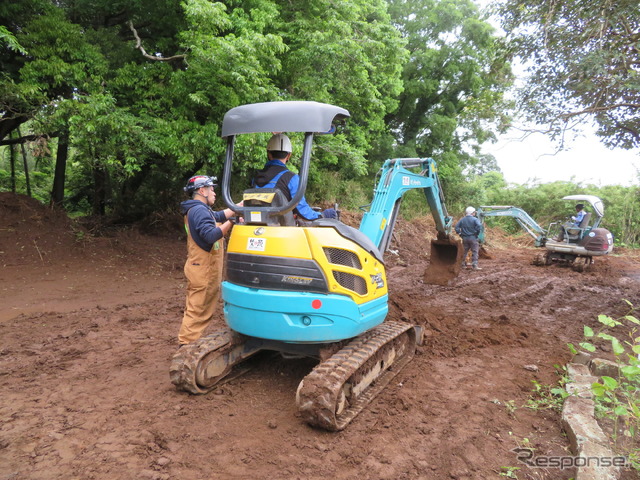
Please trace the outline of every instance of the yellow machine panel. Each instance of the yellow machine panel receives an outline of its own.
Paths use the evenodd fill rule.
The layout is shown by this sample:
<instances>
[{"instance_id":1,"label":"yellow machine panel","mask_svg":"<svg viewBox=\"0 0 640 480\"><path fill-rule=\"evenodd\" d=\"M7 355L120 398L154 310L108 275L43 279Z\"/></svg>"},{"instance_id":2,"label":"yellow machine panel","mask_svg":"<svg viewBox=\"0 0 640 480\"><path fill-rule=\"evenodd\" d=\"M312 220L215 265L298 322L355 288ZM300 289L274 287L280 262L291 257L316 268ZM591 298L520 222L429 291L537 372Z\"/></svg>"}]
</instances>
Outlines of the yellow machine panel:
<instances>
[{"instance_id":1,"label":"yellow machine panel","mask_svg":"<svg viewBox=\"0 0 640 480\"><path fill-rule=\"evenodd\" d=\"M340 235L334 228L235 225L229 241L228 252L275 257L315 260L326 277L330 293L346 295L359 305L386 295L388 291L384 265L357 243Z\"/></svg>"},{"instance_id":2,"label":"yellow machine panel","mask_svg":"<svg viewBox=\"0 0 640 480\"><path fill-rule=\"evenodd\" d=\"M311 250L314 258L320 264L328 279L330 292L349 295L358 305L387 294L387 288L386 277L383 264L355 242L342 236L334 228L305 228Z\"/></svg>"},{"instance_id":3,"label":"yellow machine panel","mask_svg":"<svg viewBox=\"0 0 640 480\"><path fill-rule=\"evenodd\" d=\"M292 227L248 225L234 225L229 241L228 250L229 252L282 257L289 257L305 259L311 259L312 255L303 229L298 227Z\"/></svg>"}]
</instances>

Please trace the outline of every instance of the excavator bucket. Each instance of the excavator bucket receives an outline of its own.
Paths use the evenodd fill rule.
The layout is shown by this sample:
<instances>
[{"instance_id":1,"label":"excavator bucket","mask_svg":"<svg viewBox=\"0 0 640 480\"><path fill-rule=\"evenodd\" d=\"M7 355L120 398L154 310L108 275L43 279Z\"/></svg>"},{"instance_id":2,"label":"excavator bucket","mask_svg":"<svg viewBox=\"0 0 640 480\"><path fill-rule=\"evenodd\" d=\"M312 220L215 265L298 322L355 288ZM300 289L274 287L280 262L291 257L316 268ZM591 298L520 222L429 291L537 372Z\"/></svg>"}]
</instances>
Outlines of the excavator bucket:
<instances>
[{"instance_id":1,"label":"excavator bucket","mask_svg":"<svg viewBox=\"0 0 640 480\"><path fill-rule=\"evenodd\" d=\"M424 282L428 284L443 285L447 285L458 276L460 271L463 253L461 241L447 236L439 236L438 238L431 241L430 262L424 274Z\"/></svg>"}]
</instances>

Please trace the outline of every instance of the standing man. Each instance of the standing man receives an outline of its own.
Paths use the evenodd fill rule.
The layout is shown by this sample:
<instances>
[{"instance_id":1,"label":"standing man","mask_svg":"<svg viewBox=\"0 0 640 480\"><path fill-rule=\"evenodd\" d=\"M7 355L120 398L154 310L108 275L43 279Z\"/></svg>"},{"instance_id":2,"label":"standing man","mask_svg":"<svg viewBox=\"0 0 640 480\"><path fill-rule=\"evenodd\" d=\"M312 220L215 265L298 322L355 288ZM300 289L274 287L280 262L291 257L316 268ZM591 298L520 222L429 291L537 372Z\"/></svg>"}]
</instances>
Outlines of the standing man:
<instances>
[{"instance_id":1,"label":"standing man","mask_svg":"<svg viewBox=\"0 0 640 480\"><path fill-rule=\"evenodd\" d=\"M252 182L253 187L260 188L276 188L282 191L289 202L298 191L300 181L299 176L288 169L286 164L291 159L292 145L288 135L279 133L272 136L267 145L267 162L262 170L257 172ZM313 210L308 204L304 195L294 210L295 213L304 220L311 221L321 218L338 218L335 209L327 209L320 213Z\"/></svg>"},{"instance_id":2,"label":"standing man","mask_svg":"<svg viewBox=\"0 0 640 480\"><path fill-rule=\"evenodd\" d=\"M224 237L234 225L228 219L235 214L230 208L214 212L211 208L215 202L216 196L214 192L216 177L198 175L190 178L183 189L192 197L180 204L181 212L184 216L184 223L187 234L187 244L188 254L184 269L188 281L185 310L178 338L180 346L193 342L201 337L203 332L211 321L220 297L220 286L222 279L224 251Z\"/></svg>"},{"instance_id":3,"label":"standing man","mask_svg":"<svg viewBox=\"0 0 640 480\"><path fill-rule=\"evenodd\" d=\"M478 265L479 247L478 237L482 230L482 225L476 216L476 209L470 206L465 209L465 216L456 223L455 230L461 237L463 241L464 254L463 258L462 267L467 269L467 265L466 261L469 250L472 252L472 268L475 270L482 270Z\"/></svg>"}]
</instances>

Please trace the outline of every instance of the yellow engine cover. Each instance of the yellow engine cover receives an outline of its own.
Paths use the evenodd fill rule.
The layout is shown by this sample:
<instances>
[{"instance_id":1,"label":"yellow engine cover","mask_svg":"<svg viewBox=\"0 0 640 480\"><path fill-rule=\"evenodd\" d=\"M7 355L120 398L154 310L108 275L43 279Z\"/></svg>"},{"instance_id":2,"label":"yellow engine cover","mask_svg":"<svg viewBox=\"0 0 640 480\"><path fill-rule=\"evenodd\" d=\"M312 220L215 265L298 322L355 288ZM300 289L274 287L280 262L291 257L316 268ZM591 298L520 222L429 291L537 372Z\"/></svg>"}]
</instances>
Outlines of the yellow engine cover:
<instances>
[{"instance_id":1,"label":"yellow engine cover","mask_svg":"<svg viewBox=\"0 0 640 480\"><path fill-rule=\"evenodd\" d=\"M314 260L320 267L326 277L330 293L345 295L351 297L356 304L362 304L388 294L384 265L365 249L352 240L344 237L333 227L294 227L247 225L234 225L228 244L228 252L247 254L251 255Z\"/></svg>"}]
</instances>

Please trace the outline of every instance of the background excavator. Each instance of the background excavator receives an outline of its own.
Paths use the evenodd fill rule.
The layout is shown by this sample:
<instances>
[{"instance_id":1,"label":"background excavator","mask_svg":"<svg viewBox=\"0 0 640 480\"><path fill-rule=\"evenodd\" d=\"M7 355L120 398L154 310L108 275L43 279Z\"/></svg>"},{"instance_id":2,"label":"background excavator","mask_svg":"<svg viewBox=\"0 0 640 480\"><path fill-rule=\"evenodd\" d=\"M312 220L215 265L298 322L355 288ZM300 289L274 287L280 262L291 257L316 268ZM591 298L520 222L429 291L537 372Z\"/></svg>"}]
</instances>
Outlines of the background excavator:
<instances>
[{"instance_id":1,"label":"background excavator","mask_svg":"<svg viewBox=\"0 0 640 480\"><path fill-rule=\"evenodd\" d=\"M587 212L579 225L571 225L570 223L552 222L546 230L536 223L530 215L518 207L512 206L480 206L477 215L483 225L487 217L512 217L534 240L535 246L544 248L546 252L537 254L532 261L534 265L549 265L554 263L569 264L574 270L582 272L589 268L593 263L593 257L609 254L613 248L613 235L606 229L599 227L604 215L604 204L600 198L592 195L568 195L562 199L588 203L591 207L592 212ZM480 238L481 244L485 241L484 228Z\"/></svg>"},{"instance_id":2,"label":"background excavator","mask_svg":"<svg viewBox=\"0 0 640 480\"><path fill-rule=\"evenodd\" d=\"M423 335L421 327L386 319L388 311L388 291L383 255L389 244L403 194L409 189L422 189L435 220L439 238L432 241L431 264L436 274L425 273L426 281L435 276L440 284L455 277L460 270L461 250L459 241L450 238L453 219L447 214L435 162L431 159L388 159L381 168L371 204L363 216L359 230L334 219L321 219L298 226L292 212L306 190L314 134L334 132L335 124L349 117L349 112L343 108L315 102L284 101L245 105L229 110L223 120L222 135L228 142L221 190L224 201L245 223L235 224L228 242L225 279L222 285L223 313L228 328L211 334L181 348L173 358L170 369L171 382L179 389L194 393L206 393L242 366L242 362L260 351L276 351L287 357L312 357L320 362L300 383L295 397L303 419L310 424L332 431L341 430L371 401L414 355ZM299 174L300 189L289 202L278 189L249 189L243 193L243 206L237 206L230 196L230 181L236 135L261 132L304 132L304 144Z\"/></svg>"}]
</instances>

